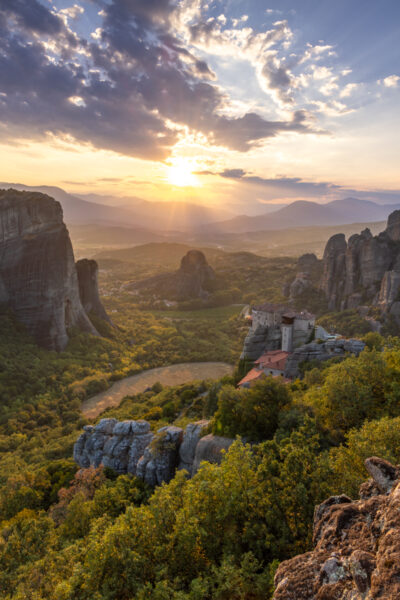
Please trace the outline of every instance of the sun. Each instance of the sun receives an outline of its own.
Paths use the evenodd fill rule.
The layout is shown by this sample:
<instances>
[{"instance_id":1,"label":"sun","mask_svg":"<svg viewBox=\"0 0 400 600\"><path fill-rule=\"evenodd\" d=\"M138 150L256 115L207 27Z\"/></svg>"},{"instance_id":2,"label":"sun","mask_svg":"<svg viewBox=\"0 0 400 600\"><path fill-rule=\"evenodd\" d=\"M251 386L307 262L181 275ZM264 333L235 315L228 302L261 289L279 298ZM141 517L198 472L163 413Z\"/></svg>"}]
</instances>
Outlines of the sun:
<instances>
[{"instance_id":1,"label":"sun","mask_svg":"<svg viewBox=\"0 0 400 600\"><path fill-rule=\"evenodd\" d=\"M187 159L183 158L177 158L172 161L170 165L167 169L167 174L168 182L174 186L183 187L197 187L200 185L198 180L196 176L193 171L195 167L192 162Z\"/></svg>"}]
</instances>

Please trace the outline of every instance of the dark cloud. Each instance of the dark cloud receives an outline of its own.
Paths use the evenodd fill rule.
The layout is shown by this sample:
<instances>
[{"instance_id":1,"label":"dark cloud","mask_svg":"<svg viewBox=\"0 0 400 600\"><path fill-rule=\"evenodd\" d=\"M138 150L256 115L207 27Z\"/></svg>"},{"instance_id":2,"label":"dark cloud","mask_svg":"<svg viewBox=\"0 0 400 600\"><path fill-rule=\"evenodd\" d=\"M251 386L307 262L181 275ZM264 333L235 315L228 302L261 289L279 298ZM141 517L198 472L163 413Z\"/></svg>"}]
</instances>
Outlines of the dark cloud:
<instances>
[{"instance_id":1,"label":"dark cloud","mask_svg":"<svg viewBox=\"0 0 400 600\"><path fill-rule=\"evenodd\" d=\"M297 177L293 177L265 178L249 174L244 170L239 168L237 169L227 169L217 174L222 177L241 181L242 183L260 186L271 190L278 189L286 193L291 192L296 195L313 196L318 197L333 193L342 189L340 186L330 183L324 182L307 182Z\"/></svg>"},{"instance_id":2,"label":"dark cloud","mask_svg":"<svg viewBox=\"0 0 400 600\"><path fill-rule=\"evenodd\" d=\"M78 37L57 15L36 0L0 0L0 122L5 138L39 139L48 134L69 136L95 146L142 158L164 159L179 137L175 125L204 133L212 143L244 152L264 139L286 131L306 132L311 130L306 112L297 110L289 121L268 121L253 112L237 118L229 118L220 114L226 100L220 89L209 81L215 78L207 63L192 55L175 35L171 24L176 6L175 0L116 0L102 4L103 21L98 39L89 41Z\"/></svg>"},{"instance_id":3,"label":"dark cloud","mask_svg":"<svg viewBox=\"0 0 400 600\"><path fill-rule=\"evenodd\" d=\"M18 25L23 28L41 33L53 34L57 34L61 32L63 25L61 19L53 14L36 0L0 0L0 14L6 15L14 17Z\"/></svg>"}]
</instances>

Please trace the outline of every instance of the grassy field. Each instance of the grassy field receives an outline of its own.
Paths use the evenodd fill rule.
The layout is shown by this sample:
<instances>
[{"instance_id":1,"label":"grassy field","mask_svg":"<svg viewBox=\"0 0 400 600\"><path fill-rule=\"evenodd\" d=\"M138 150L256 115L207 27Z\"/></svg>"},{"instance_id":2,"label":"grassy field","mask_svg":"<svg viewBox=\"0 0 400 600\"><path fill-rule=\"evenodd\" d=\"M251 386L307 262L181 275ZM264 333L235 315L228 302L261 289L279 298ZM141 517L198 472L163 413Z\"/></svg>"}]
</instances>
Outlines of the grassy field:
<instances>
[{"instance_id":1,"label":"grassy field","mask_svg":"<svg viewBox=\"0 0 400 600\"><path fill-rule=\"evenodd\" d=\"M240 312L243 310L244 304L238 305L233 305L221 307L209 308L189 311L183 310L159 310L147 311L157 317L162 317L181 320L225 320L235 316L239 316Z\"/></svg>"}]
</instances>

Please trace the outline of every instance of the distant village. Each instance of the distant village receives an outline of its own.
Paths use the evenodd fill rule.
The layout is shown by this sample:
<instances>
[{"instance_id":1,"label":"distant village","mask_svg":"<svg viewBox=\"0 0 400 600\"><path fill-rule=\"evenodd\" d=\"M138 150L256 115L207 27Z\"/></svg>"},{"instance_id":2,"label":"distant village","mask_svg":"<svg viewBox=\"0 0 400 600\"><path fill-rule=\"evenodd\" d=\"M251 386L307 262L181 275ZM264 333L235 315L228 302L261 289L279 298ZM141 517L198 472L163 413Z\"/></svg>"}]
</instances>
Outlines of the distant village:
<instances>
[{"instance_id":1,"label":"distant village","mask_svg":"<svg viewBox=\"0 0 400 600\"><path fill-rule=\"evenodd\" d=\"M241 359L254 365L238 384L239 388L250 388L259 380L269 376L280 377L287 383L299 376L301 363L313 360L323 361L338 356L343 356L348 353L357 355L364 349L365 345L361 340L355 339L346 340L339 335L332 335L319 325L315 326L315 316L307 311L295 311L290 307L280 304L266 303L258 306L254 306L252 312L246 318L250 326L249 331L245 339Z\"/></svg>"}]
</instances>

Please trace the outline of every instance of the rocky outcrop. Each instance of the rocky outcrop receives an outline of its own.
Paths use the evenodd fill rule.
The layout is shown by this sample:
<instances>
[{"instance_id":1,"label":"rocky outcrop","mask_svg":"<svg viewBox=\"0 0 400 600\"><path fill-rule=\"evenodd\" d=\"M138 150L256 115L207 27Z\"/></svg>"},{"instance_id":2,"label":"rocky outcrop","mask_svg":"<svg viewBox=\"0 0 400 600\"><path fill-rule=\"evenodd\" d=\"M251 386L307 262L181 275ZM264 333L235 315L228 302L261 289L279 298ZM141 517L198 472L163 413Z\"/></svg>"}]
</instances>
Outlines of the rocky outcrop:
<instances>
[{"instance_id":1,"label":"rocky outcrop","mask_svg":"<svg viewBox=\"0 0 400 600\"><path fill-rule=\"evenodd\" d=\"M297 378L300 374L299 368L301 363L314 360L323 361L336 357L351 354L357 356L365 349L365 343L357 339L333 339L321 343L313 342L304 345L294 350L288 357L286 362L284 376L290 379Z\"/></svg>"},{"instance_id":2,"label":"rocky outcrop","mask_svg":"<svg viewBox=\"0 0 400 600\"><path fill-rule=\"evenodd\" d=\"M328 240L323 259L323 273L319 287L325 293L330 310L342 310L348 308L355 308L363 304L373 304L379 306L383 312L389 311L392 305L398 298L400 283L400 211L395 211L389 216L386 230L374 238L369 229L365 229L362 233L351 236L347 243L343 234L337 234Z\"/></svg>"},{"instance_id":3,"label":"rocky outcrop","mask_svg":"<svg viewBox=\"0 0 400 600\"><path fill-rule=\"evenodd\" d=\"M24 324L37 343L49 349L58 350L64 349L68 341L68 328L75 327L92 334L99 335L88 318L80 298L77 272L71 243L68 231L64 223L60 204L50 197L40 193L20 192L11 189L0 191L0 302L10 307L20 322Z\"/></svg>"},{"instance_id":4,"label":"rocky outcrop","mask_svg":"<svg viewBox=\"0 0 400 600\"><path fill-rule=\"evenodd\" d=\"M114 470L118 473L127 473L136 474L137 466L146 449L153 439L153 435L150 431L150 424L145 421L127 421L119 422L115 419L103 419L95 426L84 426L84 432L75 443L73 456L75 461L80 467L85 468L92 466L97 467L101 464Z\"/></svg>"},{"instance_id":5,"label":"rocky outcrop","mask_svg":"<svg viewBox=\"0 0 400 600\"><path fill-rule=\"evenodd\" d=\"M96 260L82 259L76 262L80 298L84 309L89 316L94 315L99 318L106 321L111 322L100 300L98 286L98 266Z\"/></svg>"},{"instance_id":6,"label":"rocky outcrop","mask_svg":"<svg viewBox=\"0 0 400 600\"><path fill-rule=\"evenodd\" d=\"M400 598L400 469L381 459L374 457L366 460L365 465L372 478L360 487L360 500L354 502L345 495L331 497L316 508L314 515L313 537L314 549L310 552L281 563L275 577L275 588L274 600L390 600Z\"/></svg>"},{"instance_id":7,"label":"rocky outcrop","mask_svg":"<svg viewBox=\"0 0 400 600\"><path fill-rule=\"evenodd\" d=\"M150 430L150 424L144 420L120 422L113 418L102 419L96 426L86 426L74 446L73 457L79 467L84 468L103 466L111 468L120 474L130 473L144 480L147 484L154 486L170 481L174 476L177 469L185 469L191 477L196 473L202 461L206 461L219 464L222 457L222 450L227 450L234 440L211 435L202 438L201 434L208 425L208 421L200 421L188 425L185 432L181 428L173 426L162 427L154 435Z\"/></svg>"},{"instance_id":8,"label":"rocky outcrop","mask_svg":"<svg viewBox=\"0 0 400 600\"><path fill-rule=\"evenodd\" d=\"M208 264L205 255L200 250L191 250L182 258L180 268L174 273L167 273L138 282L131 283L126 286L128 290L139 292L153 293L156 297L176 301L183 301L195 298L199 298L206 299L216 286L216 276L214 270Z\"/></svg>"},{"instance_id":9,"label":"rocky outcrop","mask_svg":"<svg viewBox=\"0 0 400 600\"><path fill-rule=\"evenodd\" d=\"M192 471L192 474L195 474L203 461L216 464L220 464L223 456L223 453L227 451L233 442L233 439L209 434L200 439L196 448Z\"/></svg>"}]
</instances>

